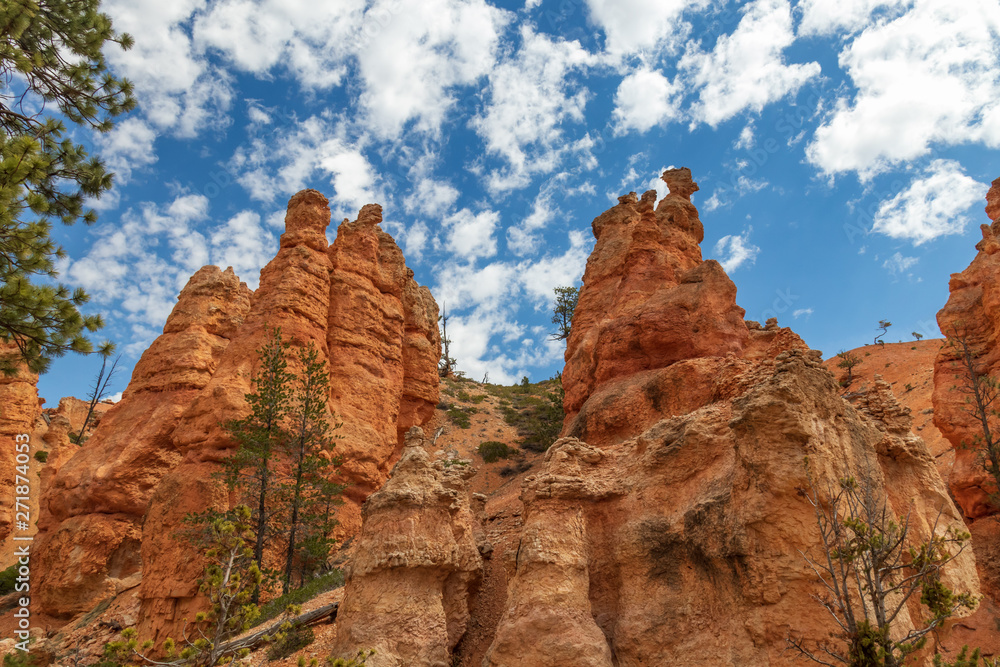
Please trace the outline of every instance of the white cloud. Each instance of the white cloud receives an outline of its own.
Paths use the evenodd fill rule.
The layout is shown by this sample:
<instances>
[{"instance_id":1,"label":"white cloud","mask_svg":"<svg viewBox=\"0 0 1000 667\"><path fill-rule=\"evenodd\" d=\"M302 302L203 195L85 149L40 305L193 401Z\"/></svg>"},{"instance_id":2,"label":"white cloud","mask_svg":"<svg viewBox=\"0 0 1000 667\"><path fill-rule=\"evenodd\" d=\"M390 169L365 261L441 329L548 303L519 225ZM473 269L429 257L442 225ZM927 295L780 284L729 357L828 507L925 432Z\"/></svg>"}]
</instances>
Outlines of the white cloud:
<instances>
[{"instance_id":1,"label":"white cloud","mask_svg":"<svg viewBox=\"0 0 1000 667\"><path fill-rule=\"evenodd\" d=\"M759 112L764 106L798 90L804 83L820 73L819 63L785 64L782 52L794 42L791 9L788 0L755 0L747 6L738 26L732 34L720 37L710 53L690 49L681 60L680 68L686 72L691 84L699 87L698 99L691 111L693 122L704 122L714 127L747 109Z\"/></svg>"},{"instance_id":2,"label":"white cloud","mask_svg":"<svg viewBox=\"0 0 1000 667\"><path fill-rule=\"evenodd\" d=\"M305 88L328 88L339 84L347 69L348 55L362 28L365 0L343 0L327 3L317 3L306 0L221 0L197 17L193 30L195 43L202 49L216 49L240 69L261 76L277 66L286 67Z\"/></svg>"},{"instance_id":3,"label":"white cloud","mask_svg":"<svg viewBox=\"0 0 1000 667\"><path fill-rule=\"evenodd\" d=\"M914 257L907 257L896 251L893 256L883 262L883 268L887 269L893 275L901 274L905 273L918 262L918 258Z\"/></svg>"},{"instance_id":4,"label":"white cloud","mask_svg":"<svg viewBox=\"0 0 1000 667\"><path fill-rule=\"evenodd\" d=\"M991 147L1000 146L1000 51L996 47L1000 26L1000 6L993 0L970 0L958 4L949 0L915 0L912 9L892 21L883 21L867 28L840 53L839 60L857 89L853 99L841 98L806 148L809 161L830 175L853 170L864 180L900 162L912 160L930 152L932 144L952 145L980 141Z\"/></svg>"},{"instance_id":5,"label":"white cloud","mask_svg":"<svg viewBox=\"0 0 1000 667\"><path fill-rule=\"evenodd\" d=\"M723 237L715 244L713 251L727 273L731 273L745 264L753 264L761 248L750 243L749 238L753 227L749 227L740 235L728 235Z\"/></svg>"},{"instance_id":6,"label":"white cloud","mask_svg":"<svg viewBox=\"0 0 1000 667\"><path fill-rule=\"evenodd\" d=\"M429 216L440 216L447 212L459 198L460 192L447 181L440 181L425 176L419 178L412 194L405 200L404 205L407 212L419 212Z\"/></svg>"},{"instance_id":7,"label":"white cloud","mask_svg":"<svg viewBox=\"0 0 1000 667\"><path fill-rule=\"evenodd\" d=\"M660 72L643 67L627 75L619 85L614 98L615 106L613 113L616 121L615 127L616 133L623 133L630 129L645 132L657 125L665 124L678 118L680 113L680 90Z\"/></svg>"},{"instance_id":8,"label":"white cloud","mask_svg":"<svg viewBox=\"0 0 1000 667\"><path fill-rule=\"evenodd\" d=\"M677 47L690 26L680 19L686 10L703 7L708 4L707 0L586 0L591 20L603 30L606 36L606 51L617 56L659 50L655 47L671 50Z\"/></svg>"},{"instance_id":9,"label":"white cloud","mask_svg":"<svg viewBox=\"0 0 1000 667\"><path fill-rule=\"evenodd\" d=\"M363 153L365 138L353 139L348 137L346 122L326 116L314 116L262 137L256 137L236 151L230 166L233 172L240 174L237 180L256 199L269 202L279 197L287 197L304 188L317 186L316 180L324 176L332 186L333 192L324 192L330 199L334 219L354 215L364 204L380 201L375 171Z\"/></svg>"},{"instance_id":10,"label":"white cloud","mask_svg":"<svg viewBox=\"0 0 1000 667\"><path fill-rule=\"evenodd\" d=\"M158 130L171 132L182 137L194 137L206 129L224 127L230 121L227 114L232 98L231 78L223 71L209 66L207 61L195 48L185 26L205 4L204 0L180 0L169 2L158 0L109 0L101 6L113 19L116 30L130 33L135 39L135 46L127 52L113 47L106 52L110 64L135 84L140 109Z\"/></svg>"},{"instance_id":11,"label":"white cloud","mask_svg":"<svg viewBox=\"0 0 1000 667\"><path fill-rule=\"evenodd\" d=\"M101 156L109 168L115 172L117 186L127 184L131 179L133 169L137 169L155 163L157 159L154 149L156 134L146 121L133 115L117 123L112 131L98 138Z\"/></svg>"},{"instance_id":12,"label":"white cloud","mask_svg":"<svg viewBox=\"0 0 1000 667\"><path fill-rule=\"evenodd\" d=\"M908 6L911 0L803 0L798 7L803 14L798 33L805 36L816 35L827 35L842 30L854 32L868 25L873 13L883 8L892 10Z\"/></svg>"},{"instance_id":13,"label":"white cloud","mask_svg":"<svg viewBox=\"0 0 1000 667\"><path fill-rule=\"evenodd\" d=\"M797 319L802 316L807 316L807 318L813 314L814 310L811 308L803 308L801 309L797 309L793 311L793 318Z\"/></svg>"},{"instance_id":14,"label":"white cloud","mask_svg":"<svg viewBox=\"0 0 1000 667\"><path fill-rule=\"evenodd\" d=\"M211 246L211 263L223 267L232 266L236 274L252 289L256 289L259 283L259 271L276 255L278 248L276 240L271 233L264 228L261 218L257 213L245 210L238 213L214 231L210 238Z\"/></svg>"},{"instance_id":15,"label":"white cloud","mask_svg":"<svg viewBox=\"0 0 1000 667\"><path fill-rule=\"evenodd\" d=\"M422 258L422 254L430 235L429 228L425 223L418 221L411 224L404 229L402 235L404 253L408 263L414 260L418 261Z\"/></svg>"},{"instance_id":16,"label":"white cloud","mask_svg":"<svg viewBox=\"0 0 1000 667\"><path fill-rule=\"evenodd\" d=\"M368 14L383 13L387 18L374 37L362 44L356 55L363 84L360 101L376 134L385 138L397 138L408 123L414 121L416 130L435 134L456 100L452 88L473 83L494 66L501 30L512 18L508 12L492 7L482 0L376 0Z\"/></svg>"},{"instance_id":17,"label":"white cloud","mask_svg":"<svg viewBox=\"0 0 1000 667\"><path fill-rule=\"evenodd\" d=\"M495 236L495 231L500 219L499 213L489 210L474 214L468 209L462 209L447 218L444 222L447 232L447 247L458 259L470 261L495 255L497 250L497 242Z\"/></svg>"},{"instance_id":18,"label":"white cloud","mask_svg":"<svg viewBox=\"0 0 1000 667\"><path fill-rule=\"evenodd\" d=\"M923 176L914 178L906 189L881 203L874 217L873 231L898 239L907 239L918 245L945 235L961 233L968 220L965 213L982 198L989 186L967 176L959 163L952 160L939 159L933 161L925 170Z\"/></svg>"},{"instance_id":19,"label":"white cloud","mask_svg":"<svg viewBox=\"0 0 1000 667\"><path fill-rule=\"evenodd\" d=\"M754 134L755 128L752 119L741 131L739 136L734 145L734 149L749 149L753 147L755 143L755 138Z\"/></svg>"},{"instance_id":20,"label":"white cloud","mask_svg":"<svg viewBox=\"0 0 1000 667\"><path fill-rule=\"evenodd\" d=\"M546 226L559 211L553 204L548 194L542 194L533 201L531 212L515 225L508 228L507 233L508 249L520 256L537 252L541 246L541 241L538 232Z\"/></svg>"},{"instance_id":21,"label":"white cloud","mask_svg":"<svg viewBox=\"0 0 1000 667\"><path fill-rule=\"evenodd\" d=\"M579 42L555 41L524 26L520 32L522 43L516 54L494 68L490 74L489 100L483 113L472 120L471 125L484 140L488 152L502 157L507 162L507 171L490 173L488 184L492 191L503 191L526 186L532 174L549 173L565 165L565 157L572 152L588 152L593 143L585 138L574 145L565 138L562 127L565 122L583 122L588 90L567 80L571 73L596 62L595 58L580 46Z\"/></svg>"}]
</instances>

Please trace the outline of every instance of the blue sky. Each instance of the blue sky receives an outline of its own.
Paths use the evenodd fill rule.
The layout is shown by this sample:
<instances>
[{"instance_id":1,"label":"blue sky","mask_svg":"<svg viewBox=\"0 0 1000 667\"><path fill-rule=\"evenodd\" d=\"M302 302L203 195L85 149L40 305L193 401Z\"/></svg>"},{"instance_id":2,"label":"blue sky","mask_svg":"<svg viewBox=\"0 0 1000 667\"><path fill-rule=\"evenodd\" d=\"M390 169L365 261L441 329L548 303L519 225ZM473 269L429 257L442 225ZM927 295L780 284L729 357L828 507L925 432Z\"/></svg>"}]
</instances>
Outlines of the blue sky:
<instances>
[{"instance_id":1,"label":"blue sky","mask_svg":"<svg viewBox=\"0 0 1000 667\"><path fill-rule=\"evenodd\" d=\"M657 176L669 166L688 166L702 189L693 196L706 228L703 255L724 263L750 320L774 316L827 355L871 341L882 317L895 323L886 340L938 335L934 317L947 298L948 277L972 261L988 183L1000 172L1000 5L993 0L773 0L529 0L520 3L479 0L285 0L115 0L103 4L118 28L135 36L133 50L107 52L115 71L135 82L140 106L107 136L77 138L90 143L118 173L116 190L96 203L98 224L54 230L69 256L60 266L64 283L86 287L93 297L89 310L106 314L106 333L124 352L115 393L124 388L136 359L158 334L186 278L205 263L231 266L253 288L260 269L276 252L286 201L298 189L313 187L330 197L335 225L370 201L383 204L385 222L417 276L449 310L453 355L470 377L498 382L548 378L562 368L562 344L547 341L554 286L579 284L593 241L589 223L627 191L664 190ZM60 396L84 394L100 364L95 358L66 356L39 383L51 406Z\"/></svg>"}]
</instances>

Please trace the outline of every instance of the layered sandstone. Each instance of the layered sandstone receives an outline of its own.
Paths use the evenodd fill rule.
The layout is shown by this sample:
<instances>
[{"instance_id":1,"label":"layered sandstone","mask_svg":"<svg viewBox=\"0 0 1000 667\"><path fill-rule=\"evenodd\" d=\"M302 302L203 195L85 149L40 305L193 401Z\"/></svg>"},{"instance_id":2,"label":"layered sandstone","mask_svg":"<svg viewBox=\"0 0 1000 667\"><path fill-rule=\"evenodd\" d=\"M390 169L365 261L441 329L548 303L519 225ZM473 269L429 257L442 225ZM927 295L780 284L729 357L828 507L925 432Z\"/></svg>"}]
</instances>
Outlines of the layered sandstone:
<instances>
[{"instance_id":1,"label":"layered sandstone","mask_svg":"<svg viewBox=\"0 0 1000 667\"><path fill-rule=\"evenodd\" d=\"M567 352L565 435L547 452L544 470L526 478L522 491L524 523L512 563L507 603L485 663L492 666L647 665L739 665L744 667L789 664L786 639L791 633L810 642L826 639L837 627L813 597L826 592L805 558L825 560L811 496L828 496L849 475L862 479L895 516L910 515L910 538L922 541L963 525L924 443L910 432L911 420L883 382L876 382L854 407L840 397L836 380L794 333L775 324L744 323L733 285L717 263L700 259L701 224L688 196L697 189L686 169L664 174L672 192L653 210L654 195L629 196L593 222L597 242L587 268ZM965 550L949 567L944 581L961 591L979 592L972 550ZM913 599L894 630L901 632L915 624L920 603Z\"/></svg>"},{"instance_id":2,"label":"layered sandstone","mask_svg":"<svg viewBox=\"0 0 1000 667\"><path fill-rule=\"evenodd\" d=\"M17 455L22 453L21 464L33 468L38 465L30 456L38 449L29 443L28 463L24 464L23 453L17 451L17 437L32 434L39 409L39 400L37 392L37 375L29 371L23 364L19 364L17 374L9 376L0 374L0 464L5 472L0 477L0 543L6 544L14 531L15 525L15 468L19 461ZM13 361L19 358L18 348L12 343L0 343L0 357Z\"/></svg>"},{"instance_id":3,"label":"layered sandstone","mask_svg":"<svg viewBox=\"0 0 1000 667\"><path fill-rule=\"evenodd\" d=\"M48 614L64 617L92 608L96 602L136 582L141 571L139 634L158 641L178 632L183 621L205 606L196 589L202 562L176 533L186 513L228 507L234 500L214 476L235 446L224 423L245 416L259 349L277 327L290 347L289 370L297 371L297 351L312 344L329 364L331 382L330 411L345 424L336 443L351 487L342 520L344 534L352 534L360 524L360 503L386 479L391 462L401 449L401 430L428 420L437 401L436 368L438 352L437 307L427 289L417 285L393 239L379 228L380 207L365 206L356 222L344 222L332 247L325 238L331 215L325 196L309 189L290 198L278 254L261 272L260 287L252 293L231 271L206 266L191 278L160 336L141 358L121 402L109 411L85 447L63 465L46 492L36 559L42 586L41 607Z\"/></svg>"},{"instance_id":4,"label":"layered sandstone","mask_svg":"<svg viewBox=\"0 0 1000 667\"><path fill-rule=\"evenodd\" d=\"M232 272L208 266L198 271L183 289L161 335L140 358L121 401L107 411L93 435L61 466L44 488L34 557L41 607L51 616L66 617L92 608L96 602L120 590L122 581L139 572L141 565L139 550L142 522L152 496L163 476L182 459L171 437L181 415L210 379L231 337L249 309L250 291Z\"/></svg>"},{"instance_id":5,"label":"layered sandstone","mask_svg":"<svg viewBox=\"0 0 1000 667\"><path fill-rule=\"evenodd\" d=\"M955 449L956 455L949 481L952 493L966 516L972 519L995 513L988 497L997 491L996 484L980 463L977 443L984 433L973 410L970 375L961 360L963 343L968 347L976 374L997 377L1000 372L1000 283L996 280L1000 272L1000 179L996 179L987 195L986 213L993 222L981 225L982 239L976 245L978 254L964 271L952 275L949 284L950 298L937 316L938 326L947 339L937 357L934 376L934 423Z\"/></svg>"},{"instance_id":6,"label":"layered sandstone","mask_svg":"<svg viewBox=\"0 0 1000 667\"><path fill-rule=\"evenodd\" d=\"M422 430L413 426L406 435L404 452L384 487L369 497L363 508L363 522L346 575L344 599L339 610L334 656L351 657L361 649L375 649L376 654L365 663L377 667L433 667L451 664L451 651L465 633L469 618L469 598L481 578L483 563L475 535L478 531L465 480L474 473L468 460L446 459L442 451L434 460L425 450Z\"/></svg>"},{"instance_id":7,"label":"layered sandstone","mask_svg":"<svg viewBox=\"0 0 1000 667\"><path fill-rule=\"evenodd\" d=\"M663 174L672 191L654 208L656 191L646 192L640 199L633 193L619 198L619 204L595 219L591 225L597 242L588 262L566 352L566 364L563 374L567 426L572 422L590 396L612 382L668 367L676 362L741 354L749 335L743 320L744 310L735 304L736 288L716 260L702 261L699 243L704 239L704 229L689 195L698 189L688 169L675 169ZM657 383L682 381L662 377Z\"/></svg>"}]
</instances>

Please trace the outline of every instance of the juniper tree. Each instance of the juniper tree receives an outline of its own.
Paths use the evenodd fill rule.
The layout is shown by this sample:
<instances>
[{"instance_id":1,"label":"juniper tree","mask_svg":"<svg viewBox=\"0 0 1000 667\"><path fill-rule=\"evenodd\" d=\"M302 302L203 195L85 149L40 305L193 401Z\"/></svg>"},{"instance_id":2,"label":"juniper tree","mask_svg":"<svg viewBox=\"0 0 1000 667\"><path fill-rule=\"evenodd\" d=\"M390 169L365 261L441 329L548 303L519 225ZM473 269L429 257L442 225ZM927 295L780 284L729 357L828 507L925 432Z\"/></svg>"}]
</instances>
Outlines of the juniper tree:
<instances>
[{"instance_id":1,"label":"juniper tree","mask_svg":"<svg viewBox=\"0 0 1000 667\"><path fill-rule=\"evenodd\" d=\"M87 150L67 137L66 122L103 133L113 128L115 117L135 107L131 83L110 74L102 50L109 41L127 50L134 42L129 35L116 33L108 16L99 11L100 0L9 0L0 6L0 158L0 340L13 342L31 371L44 372L53 358L68 352L91 353L94 347L87 334L104 326L100 315L83 316L78 309L89 300L85 291L47 282L58 275L54 260L66 255L50 238L52 219L69 225L81 219L88 225L96 221L96 213L84 207L87 198L98 198L112 187L112 175L98 158L88 156ZM17 362L0 361L0 372L15 374ZM98 349L105 356L112 352L107 342Z\"/></svg>"}]
</instances>

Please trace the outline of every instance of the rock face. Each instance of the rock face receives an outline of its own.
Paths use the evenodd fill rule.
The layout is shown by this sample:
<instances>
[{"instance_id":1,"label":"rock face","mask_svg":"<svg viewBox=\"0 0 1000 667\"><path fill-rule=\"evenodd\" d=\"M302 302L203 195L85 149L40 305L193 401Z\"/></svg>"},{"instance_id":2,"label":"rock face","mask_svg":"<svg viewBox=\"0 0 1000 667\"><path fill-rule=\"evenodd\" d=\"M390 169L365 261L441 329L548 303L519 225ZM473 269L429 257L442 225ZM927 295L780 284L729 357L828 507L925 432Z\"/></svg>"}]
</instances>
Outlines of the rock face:
<instances>
[{"instance_id":1,"label":"rock face","mask_svg":"<svg viewBox=\"0 0 1000 667\"><path fill-rule=\"evenodd\" d=\"M987 496L996 492L996 484L980 465L976 448L970 447L983 432L976 418L970 411L970 379L960 360L960 339L964 340L973 356L976 373L996 377L1000 371L1000 283L996 280L1000 272L1000 179L996 179L987 195L986 213L993 221L991 225L981 224L982 240L977 243L978 254L964 271L952 275L949 285L950 295L947 303L937 316L939 327L948 340L939 353L935 364L933 401L935 424L956 450L956 457L949 481L953 495L967 517L973 519L994 513Z\"/></svg>"},{"instance_id":2,"label":"rock face","mask_svg":"<svg viewBox=\"0 0 1000 667\"><path fill-rule=\"evenodd\" d=\"M37 392L37 375L29 371L22 365L17 374L11 377L0 374L0 464L5 472L0 479L0 542L5 544L12 533L15 525L15 467L18 463L15 438L20 434L31 434L34 430L35 421L39 410L39 400ZM14 343L0 344L0 356L10 359L17 359L18 351ZM30 455L37 449L29 443L29 465L33 468L37 465Z\"/></svg>"},{"instance_id":3,"label":"rock face","mask_svg":"<svg viewBox=\"0 0 1000 667\"><path fill-rule=\"evenodd\" d=\"M142 357L121 402L105 414L92 438L55 476L46 495L37 545L42 610L64 618L93 607L141 571L139 634L157 641L177 632L184 616L191 616L204 605L195 588L202 564L174 533L185 513L229 506L231 499L212 477L234 446L222 425L249 412L245 399L256 362L256 351L276 326L293 351L313 342L329 365L331 378L330 410L344 422L337 453L350 461L348 480L355 484L344 512L344 532L349 535L360 526L360 503L387 478L392 459L401 449L400 428L425 422L437 402L436 365L439 352L437 307L428 291L416 284L392 238L379 229L380 207L366 206L356 222L344 222L332 247L325 241L330 215L326 197L307 189L290 198L278 255L261 272L260 287L253 293L230 271L207 266L195 274L180 296L162 334Z\"/></svg>"},{"instance_id":4,"label":"rock face","mask_svg":"<svg viewBox=\"0 0 1000 667\"><path fill-rule=\"evenodd\" d=\"M686 169L664 174L672 193L653 211L654 194L622 197L620 204L593 221L597 243L588 265L568 345L564 382L567 414L563 436L547 453L543 470L524 479L524 523L518 548L512 553L507 604L485 664L493 666L648 665L728 665L746 667L791 664L785 639L791 632L810 641L824 639L836 629L826 611L812 597L825 591L800 551L818 562L824 558L810 493L825 495L850 475L865 479L896 516L910 513L910 535L919 541L928 539L940 511L935 534L963 525L923 441L911 434L909 413L898 405L885 383L876 383L855 408L840 397L835 379L797 336L773 322L744 324L732 284L716 262L700 262L701 224L688 196L697 189ZM944 581L958 589L979 592L972 550L966 550L949 567ZM903 613L898 630L912 623Z\"/></svg>"},{"instance_id":5,"label":"rock face","mask_svg":"<svg viewBox=\"0 0 1000 667\"><path fill-rule=\"evenodd\" d=\"M451 650L464 635L469 619L468 597L480 581L483 564L475 537L476 527L465 479L473 474L469 461L445 459L442 451L433 461L424 449L423 432L415 426L406 433L406 446L387 483L363 505L363 524L355 545L355 556L345 572L347 578L344 599L338 613L338 630L333 656L352 657L360 649L374 648L377 653L366 662L374 667L432 667L451 665Z\"/></svg>"},{"instance_id":6,"label":"rock face","mask_svg":"<svg viewBox=\"0 0 1000 667\"><path fill-rule=\"evenodd\" d=\"M250 290L229 270L224 272L210 265L196 272L181 293L161 335L141 357L120 402L104 415L95 433L59 469L43 492L33 565L37 567L39 602L48 615L67 617L90 609L101 599L121 590L121 582L141 570L139 549L142 522L155 489L166 472L182 460L171 438L181 414L209 381L230 338L249 310Z\"/></svg>"}]
</instances>

